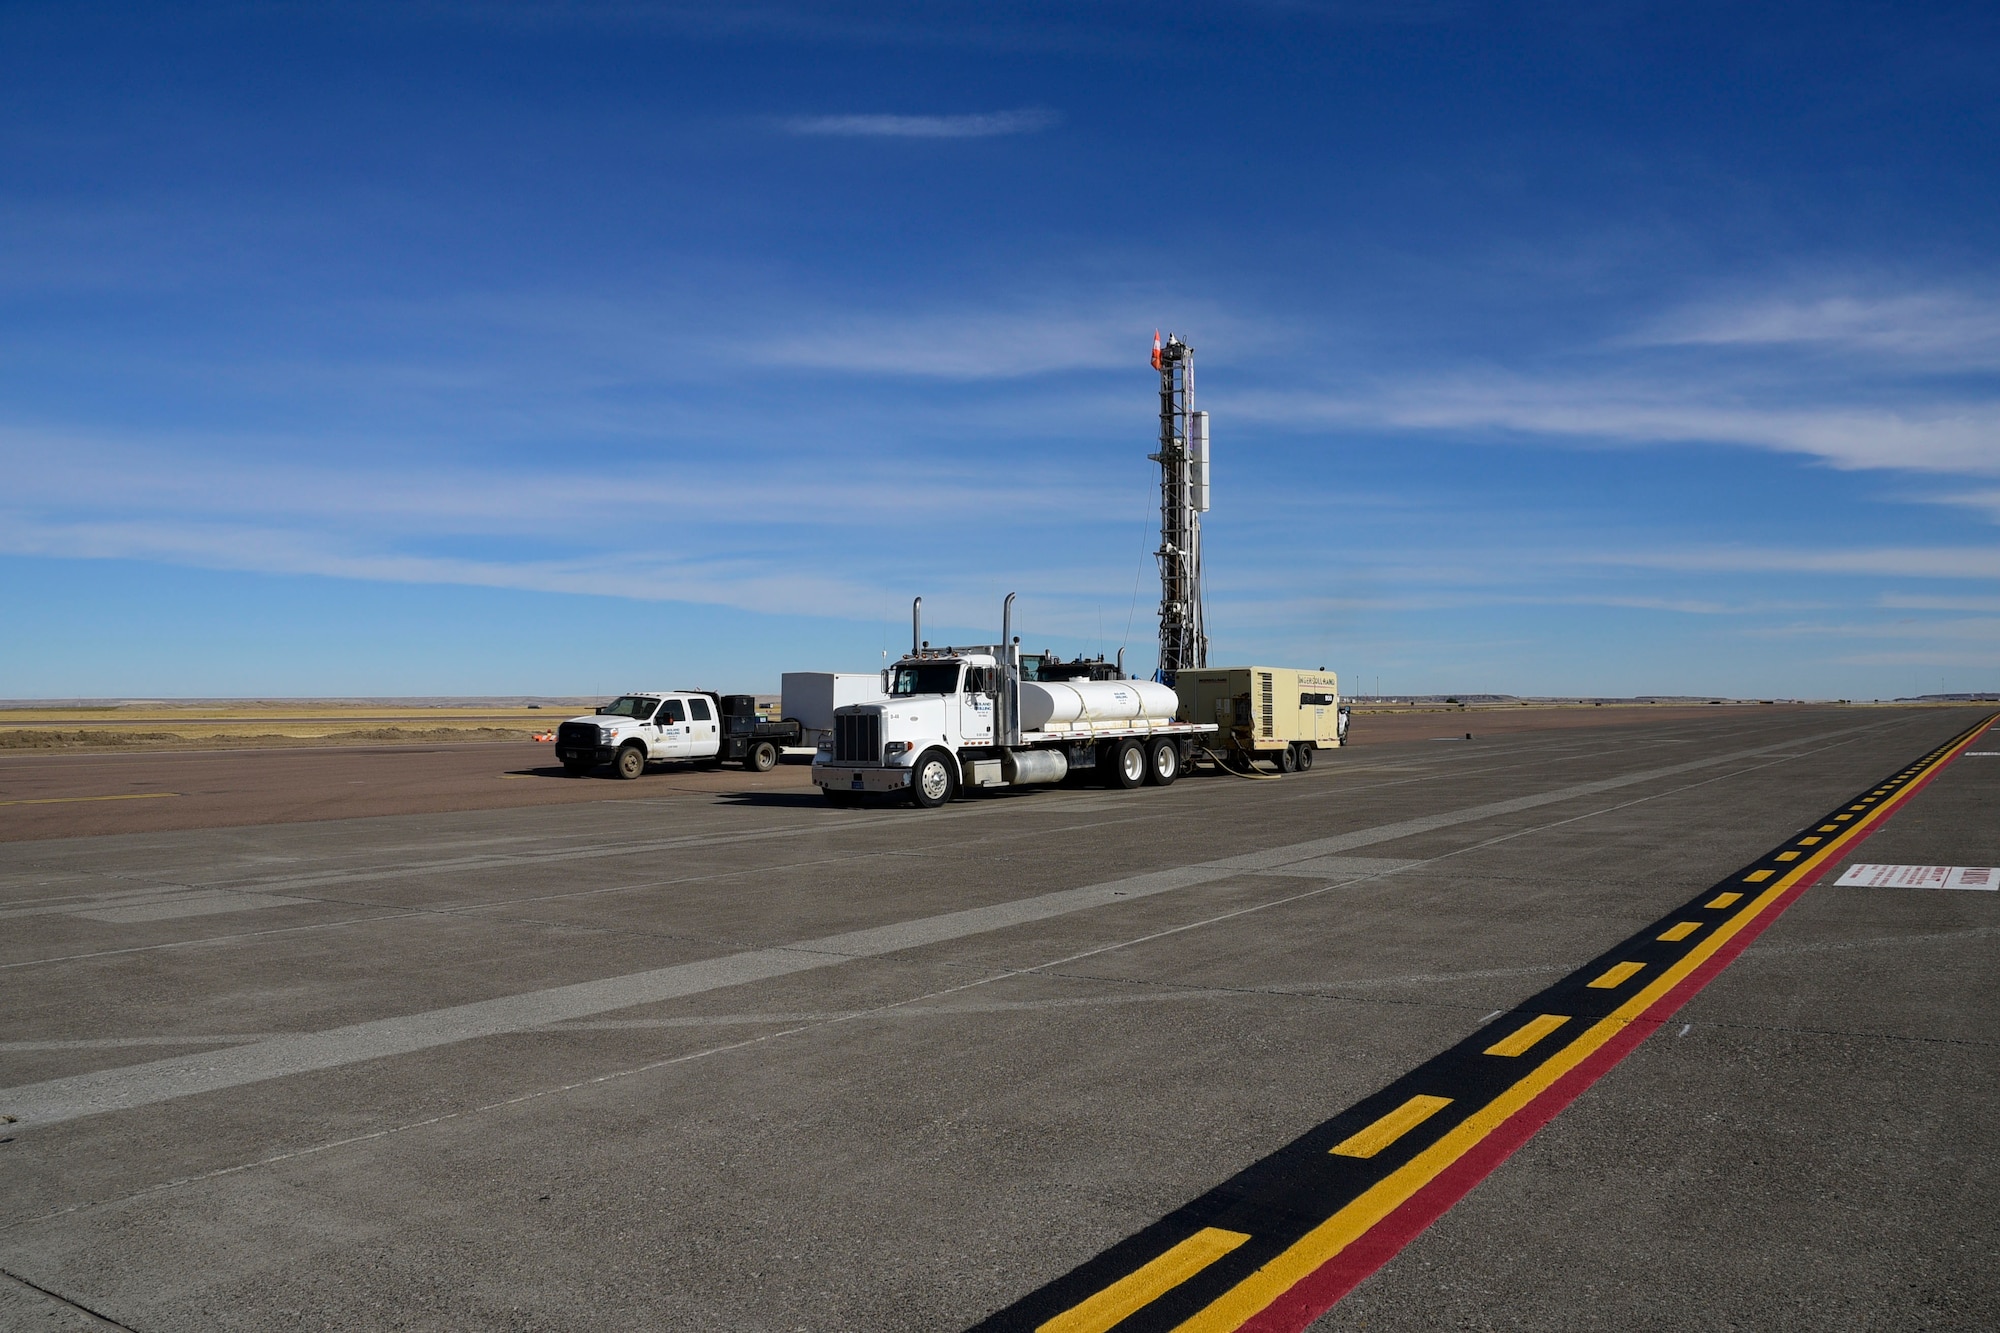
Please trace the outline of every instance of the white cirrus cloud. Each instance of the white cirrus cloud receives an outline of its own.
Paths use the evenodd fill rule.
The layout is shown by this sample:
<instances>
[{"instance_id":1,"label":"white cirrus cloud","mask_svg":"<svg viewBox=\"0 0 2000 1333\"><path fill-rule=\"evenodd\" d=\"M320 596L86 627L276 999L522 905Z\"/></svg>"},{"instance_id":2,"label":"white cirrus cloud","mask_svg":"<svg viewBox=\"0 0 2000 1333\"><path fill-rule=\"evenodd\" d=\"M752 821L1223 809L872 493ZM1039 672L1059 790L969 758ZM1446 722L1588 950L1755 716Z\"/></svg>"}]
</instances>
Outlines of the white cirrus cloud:
<instances>
[{"instance_id":1,"label":"white cirrus cloud","mask_svg":"<svg viewBox=\"0 0 2000 1333\"><path fill-rule=\"evenodd\" d=\"M1967 475L2000 475L2000 404L1988 402L1938 403L1907 409L1856 406L1819 408L1741 405L1719 386L1492 377L1438 377L1361 395L1253 394L1231 397L1228 404L1247 418L1279 424L1401 428L1431 431L1491 431L1565 438L1602 445L1641 445L1697 442L1741 445L1813 456L1839 469L1899 469Z\"/></svg>"},{"instance_id":2,"label":"white cirrus cloud","mask_svg":"<svg viewBox=\"0 0 2000 1333\"><path fill-rule=\"evenodd\" d=\"M1781 572L1917 578L1990 580L2000 577L2000 547L1924 547L1882 546L1841 549L1782 549L1728 546L1669 551L1611 551L1597 553L1590 558L1600 564L1667 570L1742 573Z\"/></svg>"},{"instance_id":3,"label":"white cirrus cloud","mask_svg":"<svg viewBox=\"0 0 2000 1333\"><path fill-rule=\"evenodd\" d=\"M1866 353L1919 356L1953 366L1992 362L2000 353L2000 302L1972 292L1924 291L1881 296L1831 295L1812 297L1767 297L1693 305L1668 315L1629 342L1638 346L1797 347L1813 346Z\"/></svg>"},{"instance_id":4,"label":"white cirrus cloud","mask_svg":"<svg viewBox=\"0 0 2000 1333\"><path fill-rule=\"evenodd\" d=\"M1030 108L984 113L915 115L895 114L841 114L789 118L781 123L790 133L813 136L876 138L933 139L986 138L1040 132L1060 124L1061 116L1050 108Z\"/></svg>"}]
</instances>

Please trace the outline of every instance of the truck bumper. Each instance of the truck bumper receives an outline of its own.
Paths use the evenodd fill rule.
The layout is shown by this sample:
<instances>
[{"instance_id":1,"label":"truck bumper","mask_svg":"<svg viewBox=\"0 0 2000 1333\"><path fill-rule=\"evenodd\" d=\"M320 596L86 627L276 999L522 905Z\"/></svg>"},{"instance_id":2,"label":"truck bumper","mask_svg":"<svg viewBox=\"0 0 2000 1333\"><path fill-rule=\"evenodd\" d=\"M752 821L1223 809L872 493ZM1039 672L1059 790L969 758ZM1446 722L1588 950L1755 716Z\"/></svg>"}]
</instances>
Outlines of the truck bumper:
<instances>
[{"instance_id":1,"label":"truck bumper","mask_svg":"<svg viewBox=\"0 0 2000 1333\"><path fill-rule=\"evenodd\" d=\"M907 790L909 783L911 770L906 768L872 767L832 764L815 764L812 771L813 780L816 785L830 790L860 792L888 792Z\"/></svg>"},{"instance_id":2,"label":"truck bumper","mask_svg":"<svg viewBox=\"0 0 2000 1333\"><path fill-rule=\"evenodd\" d=\"M556 752L559 761L578 761L601 765L610 763L616 754L615 749L595 747L558 747Z\"/></svg>"}]
</instances>

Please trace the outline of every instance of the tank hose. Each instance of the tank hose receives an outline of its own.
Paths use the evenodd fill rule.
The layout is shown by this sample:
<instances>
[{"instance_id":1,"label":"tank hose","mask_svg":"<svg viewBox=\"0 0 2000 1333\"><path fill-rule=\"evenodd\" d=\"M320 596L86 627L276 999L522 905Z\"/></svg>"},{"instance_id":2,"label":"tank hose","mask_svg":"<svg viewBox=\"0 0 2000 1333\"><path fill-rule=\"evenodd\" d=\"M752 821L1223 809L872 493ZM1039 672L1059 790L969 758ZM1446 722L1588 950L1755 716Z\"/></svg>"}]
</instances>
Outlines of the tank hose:
<instances>
[{"instance_id":1,"label":"tank hose","mask_svg":"<svg viewBox=\"0 0 2000 1333\"><path fill-rule=\"evenodd\" d=\"M1202 752L1222 770L1238 777L1255 780L1278 780L1277 775L1259 773L1252 768L1238 770L1232 767L1213 751L1203 745Z\"/></svg>"}]
</instances>

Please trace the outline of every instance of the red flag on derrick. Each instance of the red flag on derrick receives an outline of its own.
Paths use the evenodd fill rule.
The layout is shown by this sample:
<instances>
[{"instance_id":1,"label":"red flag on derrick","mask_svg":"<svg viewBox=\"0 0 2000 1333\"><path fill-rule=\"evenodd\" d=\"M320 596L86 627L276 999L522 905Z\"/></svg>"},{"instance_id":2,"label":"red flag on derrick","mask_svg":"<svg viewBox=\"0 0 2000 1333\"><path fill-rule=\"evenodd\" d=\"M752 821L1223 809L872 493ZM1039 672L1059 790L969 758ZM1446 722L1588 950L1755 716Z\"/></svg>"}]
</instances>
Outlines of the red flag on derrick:
<instances>
[{"instance_id":1,"label":"red flag on derrick","mask_svg":"<svg viewBox=\"0 0 2000 1333\"><path fill-rule=\"evenodd\" d=\"M1162 369L1162 345L1159 331L1156 329L1153 341L1151 360L1152 367L1156 370Z\"/></svg>"}]
</instances>

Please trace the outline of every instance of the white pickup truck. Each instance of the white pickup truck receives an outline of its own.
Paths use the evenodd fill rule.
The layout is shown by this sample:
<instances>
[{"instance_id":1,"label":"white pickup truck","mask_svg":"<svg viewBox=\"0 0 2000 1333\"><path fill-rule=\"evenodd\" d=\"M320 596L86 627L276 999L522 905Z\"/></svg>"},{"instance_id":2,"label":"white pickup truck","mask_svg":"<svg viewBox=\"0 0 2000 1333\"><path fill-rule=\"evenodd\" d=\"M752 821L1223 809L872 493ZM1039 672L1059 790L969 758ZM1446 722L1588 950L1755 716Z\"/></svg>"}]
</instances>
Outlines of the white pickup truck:
<instances>
[{"instance_id":1,"label":"white pickup truck","mask_svg":"<svg viewBox=\"0 0 2000 1333\"><path fill-rule=\"evenodd\" d=\"M620 779L637 779L652 761L718 761L723 748L717 702L704 692L627 693L590 714L565 721L556 730L556 753L567 775L580 776L608 763Z\"/></svg>"}]
</instances>

